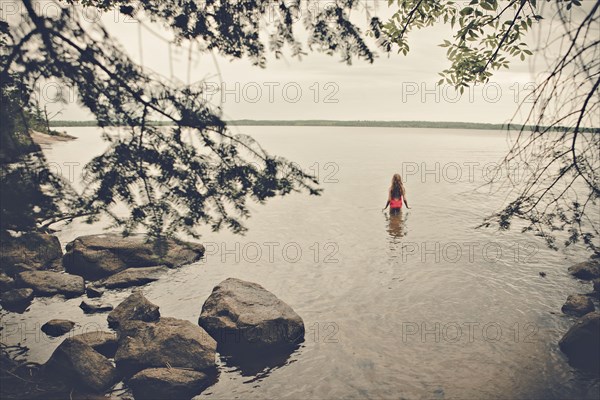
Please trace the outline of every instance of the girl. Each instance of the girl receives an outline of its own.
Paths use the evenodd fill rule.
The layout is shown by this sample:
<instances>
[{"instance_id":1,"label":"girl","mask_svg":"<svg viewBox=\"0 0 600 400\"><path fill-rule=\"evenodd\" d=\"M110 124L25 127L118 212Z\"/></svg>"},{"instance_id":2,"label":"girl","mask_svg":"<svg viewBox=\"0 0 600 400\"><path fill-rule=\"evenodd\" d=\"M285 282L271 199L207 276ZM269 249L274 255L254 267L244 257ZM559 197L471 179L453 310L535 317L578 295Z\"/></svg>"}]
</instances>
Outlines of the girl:
<instances>
[{"instance_id":1,"label":"girl","mask_svg":"<svg viewBox=\"0 0 600 400\"><path fill-rule=\"evenodd\" d=\"M407 202L406 193L400 174L394 174L392 180L391 186L389 190L388 199L387 203L383 210L390 206L390 213L395 214L399 213L402 207L402 201L406 205L407 209L411 209L410 208Z\"/></svg>"}]
</instances>

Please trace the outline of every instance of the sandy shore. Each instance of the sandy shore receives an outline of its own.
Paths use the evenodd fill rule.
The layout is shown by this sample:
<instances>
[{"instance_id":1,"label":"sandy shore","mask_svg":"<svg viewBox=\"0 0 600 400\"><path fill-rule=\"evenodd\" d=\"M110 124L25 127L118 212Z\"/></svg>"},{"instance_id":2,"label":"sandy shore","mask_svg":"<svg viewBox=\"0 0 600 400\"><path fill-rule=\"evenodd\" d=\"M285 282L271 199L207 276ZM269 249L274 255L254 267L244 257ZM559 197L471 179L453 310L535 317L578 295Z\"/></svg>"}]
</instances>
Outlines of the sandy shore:
<instances>
[{"instance_id":1,"label":"sandy shore","mask_svg":"<svg viewBox=\"0 0 600 400\"><path fill-rule=\"evenodd\" d=\"M58 135L51 135L37 131L32 130L30 133L31 138L36 144L41 145L47 145L58 142L63 142L77 139L76 137L69 135L65 133L61 133Z\"/></svg>"}]
</instances>

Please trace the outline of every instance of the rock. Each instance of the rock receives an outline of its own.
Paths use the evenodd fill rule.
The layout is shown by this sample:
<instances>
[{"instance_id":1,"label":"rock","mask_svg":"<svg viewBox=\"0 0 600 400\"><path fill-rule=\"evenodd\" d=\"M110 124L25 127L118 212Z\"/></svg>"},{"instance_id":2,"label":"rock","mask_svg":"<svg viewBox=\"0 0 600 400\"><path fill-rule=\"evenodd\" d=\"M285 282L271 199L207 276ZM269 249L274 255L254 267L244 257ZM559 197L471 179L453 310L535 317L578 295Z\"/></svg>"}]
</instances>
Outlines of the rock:
<instances>
[{"instance_id":1,"label":"rock","mask_svg":"<svg viewBox=\"0 0 600 400\"><path fill-rule=\"evenodd\" d=\"M596 292L600 292L600 279L594 279L593 284L593 291Z\"/></svg>"},{"instance_id":2,"label":"rock","mask_svg":"<svg viewBox=\"0 0 600 400\"><path fill-rule=\"evenodd\" d=\"M34 297L34 293L32 289L28 288L22 288L18 289L12 289L2 293L0 299L3 307L9 310L22 311L29 306Z\"/></svg>"},{"instance_id":3,"label":"rock","mask_svg":"<svg viewBox=\"0 0 600 400\"><path fill-rule=\"evenodd\" d=\"M0 292L4 292L14 288L15 284L14 279L2 272L0 272Z\"/></svg>"},{"instance_id":4,"label":"rock","mask_svg":"<svg viewBox=\"0 0 600 400\"><path fill-rule=\"evenodd\" d=\"M65 272L65 269L62 263L62 257L61 257L49 262L51 263L47 266L47 270L53 271L56 272Z\"/></svg>"},{"instance_id":5,"label":"rock","mask_svg":"<svg viewBox=\"0 0 600 400\"><path fill-rule=\"evenodd\" d=\"M559 342L559 347L568 357L571 365L585 369L600 370L600 312L592 312L579 319L567 332Z\"/></svg>"},{"instance_id":6,"label":"rock","mask_svg":"<svg viewBox=\"0 0 600 400\"><path fill-rule=\"evenodd\" d=\"M202 372L175 368L151 368L140 371L128 380L127 384L132 390L135 398L140 400L149 399L147 400L162 399L168 400L173 399L189 399L193 397L209 386L212 381L211 377Z\"/></svg>"},{"instance_id":7,"label":"rock","mask_svg":"<svg viewBox=\"0 0 600 400\"><path fill-rule=\"evenodd\" d=\"M118 329L125 321L134 320L149 322L158 320L160 317L159 307L147 300L139 290L133 293L122 302L109 314L107 318L109 326L114 329Z\"/></svg>"},{"instance_id":8,"label":"rock","mask_svg":"<svg viewBox=\"0 0 600 400\"><path fill-rule=\"evenodd\" d=\"M104 292L102 290L95 286L87 286L86 289L86 293L89 298L96 298L101 297Z\"/></svg>"},{"instance_id":9,"label":"rock","mask_svg":"<svg viewBox=\"0 0 600 400\"><path fill-rule=\"evenodd\" d=\"M61 294L67 297L76 297L82 295L85 290L84 280L80 276L48 271L27 271L19 274L17 278L17 282L19 286L32 288L36 296L49 296Z\"/></svg>"},{"instance_id":10,"label":"rock","mask_svg":"<svg viewBox=\"0 0 600 400\"><path fill-rule=\"evenodd\" d=\"M61 319L53 319L42 325L41 330L49 336L56 337L63 335L73 329L75 322L67 320Z\"/></svg>"},{"instance_id":11,"label":"rock","mask_svg":"<svg viewBox=\"0 0 600 400\"><path fill-rule=\"evenodd\" d=\"M168 268L165 266L158 266L154 267L128 268L109 277L102 282L103 286L110 289L117 288L124 288L134 286L140 286L158 280L161 273L165 273Z\"/></svg>"},{"instance_id":12,"label":"rock","mask_svg":"<svg viewBox=\"0 0 600 400\"><path fill-rule=\"evenodd\" d=\"M273 294L257 284L233 278L228 278L215 287L203 306L199 320L199 324L222 346L229 347L243 347L250 349L285 347L293 345L303 340L305 331L303 321L294 311L291 307L279 299Z\"/></svg>"},{"instance_id":13,"label":"rock","mask_svg":"<svg viewBox=\"0 0 600 400\"><path fill-rule=\"evenodd\" d=\"M84 300L85 301L82 301L79 307L87 314L106 312L113 310L113 306L109 304L98 303L94 302L88 302Z\"/></svg>"},{"instance_id":14,"label":"rock","mask_svg":"<svg viewBox=\"0 0 600 400\"><path fill-rule=\"evenodd\" d=\"M116 367L127 375L132 375L144 369L151 368L161 368L167 366L175 368L188 368L199 371L215 368L216 343L204 329L188 321L171 318L161 318L156 322L148 323L136 322L124 324L126 328L121 332L119 338L119 345L115 357Z\"/></svg>"},{"instance_id":15,"label":"rock","mask_svg":"<svg viewBox=\"0 0 600 400\"><path fill-rule=\"evenodd\" d=\"M42 269L49 265L52 261L62 256L62 249L58 238L52 235L33 232L29 232L16 237L6 234L0 235L0 265L4 271L10 275L14 275L25 270L37 270Z\"/></svg>"},{"instance_id":16,"label":"rock","mask_svg":"<svg viewBox=\"0 0 600 400\"><path fill-rule=\"evenodd\" d=\"M112 234L103 234L99 235L82 236L67 244L67 252L63 258L63 264L68 272L82 276L90 280L100 279L124 270L128 268L136 268L163 265L174 267L194 262L200 259L204 253L204 248L201 244L183 242L170 239L164 240L160 245L154 245L146 242L146 237L142 235L133 235L124 238L120 235Z\"/></svg>"},{"instance_id":17,"label":"rock","mask_svg":"<svg viewBox=\"0 0 600 400\"><path fill-rule=\"evenodd\" d=\"M568 268L568 271L574 276L580 279L586 280L590 280L600 278L600 261L596 260L589 260L591 261L582 262L574 265Z\"/></svg>"},{"instance_id":18,"label":"rock","mask_svg":"<svg viewBox=\"0 0 600 400\"><path fill-rule=\"evenodd\" d=\"M113 358L116 352L118 344L116 334L110 332L98 331L93 331L73 336L71 339L81 341L86 344L93 348L94 350L108 358Z\"/></svg>"},{"instance_id":19,"label":"rock","mask_svg":"<svg viewBox=\"0 0 600 400\"><path fill-rule=\"evenodd\" d=\"M114 384L117 380L117 372L111 361L93 349L93 348L82 341L71 338L67 338L58 346L45 365L45 371L69 385L83 386L95 392L104 392Z\"/></svg>"},{"instance_id":20,"label":"rock","mask_svg":"<svg viewBox=\"0 0 600 400\"><path fill-rule=\"evenodd\" d=\"M594 311L594 306L591 300L587 296L579 294L574 295L568 295L567 300L561 309L563 313L578 316L582 316L590 312Z\"/></svg>"}]
</instances>

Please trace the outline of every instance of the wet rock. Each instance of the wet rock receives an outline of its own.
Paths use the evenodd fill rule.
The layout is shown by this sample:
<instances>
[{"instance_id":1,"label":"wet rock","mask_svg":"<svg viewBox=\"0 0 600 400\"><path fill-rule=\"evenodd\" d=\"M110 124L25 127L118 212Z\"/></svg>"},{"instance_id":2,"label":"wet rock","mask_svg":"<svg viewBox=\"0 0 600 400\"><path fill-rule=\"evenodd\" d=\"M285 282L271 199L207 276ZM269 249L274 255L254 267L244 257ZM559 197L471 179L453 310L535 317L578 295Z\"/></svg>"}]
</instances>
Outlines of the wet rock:
<instances>
[{"instance_id":1,"label":"wet rock","mask_svg":"<svg viewBox=\"0 0 600 400\"><path fill-rule=\"evenodd\" d=\"M600 277L600 260L591 260L576 264L568 268L568 271L574 276L580 279L587 280L592 280Z\"/></svg>"},{"instance_id":2,"label":"wet rock","mask_svg":"<svg viewBox=\"0 0 600 400\"><path fill-rule=\"evenodd\" d=\"M83 278L73 275L48 271L27 271L19 274L17 278L17 282L19 286L32 288L36 296L49 296L61 294L67 297L76 297L82 295L85 290Z\"/></svg>"},{"instance_id":3,"label":"wet rock","mask_svg":"<svg viewBox=\"0 0 600 400\"><path fill-rule=\"evenodd\" d=\"M69 385L82 386L95 392L103 392L112 386L117 380L117 372L110 360L94 350L93 348L82 341L71 338L67 338L58 346L45 365L46 372Z\"/></svg>"},{"instance_id":4,"label":"wet rock","mask_svg":"<svg viewBox=\"0 0 600 400\"><path fill-rule=\"evenodd\" d=\"M0 272L0 291L3 292L7 291L14 288L15 287L15 283L13 278L2 272Z\"/></svg>"},{"instance_id":5,"label":"wet rock","mask_svg":"<svg viewBox=\"0 0 600 400\"><path fill-rule=\"evenodd\" d=\"M149 399L147 400L162 399L168 400L175 399L189 399L198 394L212 383L211 377L203 372L174 368L149 368L141 371L134 375L127 383L132 390L136 399L140 400Z\"/></svg>"},{"instance_id":6,"label":"wet rock","mask_svg":"<svg viewBox=\"0 0 600 400\"><path fill-rule=\"evenodd\" d=\"M600 292L600 279L595 279L593 282L593 291L596 292Z\"/></svg>"},{"instance_id":7,"label":"wet rock","mask_svg":"<svg viewBox=\"0 0 600 400\"><path fill-rule=\"evenodd\" d=\"M104 291L99 288L95 286L91 285L86 287L86 295L90 298L96 298L101 297L104 292Z\"/></svg>"},{"instance_id":8,"label":"wet rock","mask_svg":"<svg viewBox=\"0 0 600 400\"><path fill-rule=\"evenodd\" d=\"M592 312L579 319L567 332L559 342L559 347L568 356L570 364L579 368L589 369L597 371L600 370L600 312Z\"/></svg>"},{"instance_id":9,"label":"wet rock","mask_svg":"<svg viewBox=\"0 0 600 400\"><path fill-rule=\"evenodd\" d=\"M30 232L17 237L6 234L0 235L0 267L9 275L14 275L25 270L38 270L47 267L54 260L62 256L62 249L58 238L52 235L40 233Z\"/></svg>"},{"instance_id":10,"label":"wet rock","mask_svg":"<svg viewBox=\"0 0 600 400\"><path fill-rule=\"evenodd\" d=\"M123 288L135 286L140 286L158 280L161 274L167 271L167 266L157 266L155 267L151 267L129 268L115 274L102 281L103 286L110 289L117 288Z\"/></svg>"},{"instance_id":11,"label":"wet rock","mask_svg":"<svg viewBox=\"0 0 600 400\"><path fill-rule=\"evenodd\" d=\"M127 375L131 375L148 368L161 368L167 366L175 368L188 368L199 371L215 368L216 343L204 329L188 321L171 318L162 318L156 322L146 323L139 322L125 323L125 328L119 335L119 345L115 357L116 367Z\"/></svg>"},{"instance_id":12,"label":"wet rock","mask_svg":"<svg viewBox=\"0 0 600 400\"><path fill-rule=\"evenodd\" d=\"M25 310L30 304L34 297L34 293L32 289L28 288L22 288L18 289L12 289L2 293L0 299L3 307L10 311L14 311L21 312Z\"/></svg>"},{"instance_id":13,"label":"wet rock","mask_svg":"<svg viewBox=\"0 0 600 400\"><path fill-rule=\"evenodd\" d=\"M574 295L568 295L567 300L561 309L563 313L578 316L582 316L590 312L594 311L594 306L591 300L587 296L579 294Z\"/></svg>"},{"instance_id":14,"label":"wet rock","mask_svg":"<svg viewBox=\"0 0 600 400\"><path fill-rule=\"evenodd\" d=\"M100 331L94 331L72 336L73 340L81 341L86 344L93 348L94 350L108 358L113 358L116 352L118 343L116 334L110 332Z\"/></svg>"},{"instance_id":15,"label":"wet rock","mask_svg":"<svg viewBox=\"0 0 600 400\"><path fill-rule=\"evenodd\" d=\"M68 332L72 330L75 325L75 322L67 320L61 319L52 319L41 326L41 330L49 336L56 337L63 335Z\"/></svg>"},{"instance_id":16,"label":"wet rock","mask_svg":"<svg viewBox=\"0 0 600 400\"><path fill-rule=\"evenodd\" d=\"M122 302L109 314L107 318L109 326L114 329L118 329L125 322L130 320L148 322L154 321L158 320L160 316L159 307L147 300L143 295L141 291L137 291L133 293Z\"/></svg>"},{"instance_id":17,"label":"wet rock","mask_svg":"<svg viewBox=\"0 0 600 400\"><path fill-rule=\"evenodd\" d=\"M223 347L243 347L247 349L273 348L291 346L303 340L305 331L302 319L291 307L258 284L232 278L228 278L215 287L203 306L199 320L199 324Z\"/></svg>"},{"instance_id":18,"label":"wet rock","mask_svg":"<svg viewBox=\"0 0 600 400\"><path fill-rule=\"evenodd\" d=\"M82 301L79 307L85 312L83 313L89 314L107 312L113 310L113 305L96 302L88 302L84 300L85 301Z\"/></svg>"},{"instance_id":19,"label":"wet rock","mask_svg":"<svg viewBox=\"0 0 600 400\"><path fill-rule=\"evenodd\" d=\"M204 252L204 247L200 244L177 241L172 239L164 240L158 244L147 243L144 235L133 235L125 238L120 235L112 234L82 236L67 244L67 252L63 258L63 264L68 272L82 276L90 280L101 279L129 268L136 268L163 265L174 267L194 262L200 259Z\"/></svg>"}]
</instances>

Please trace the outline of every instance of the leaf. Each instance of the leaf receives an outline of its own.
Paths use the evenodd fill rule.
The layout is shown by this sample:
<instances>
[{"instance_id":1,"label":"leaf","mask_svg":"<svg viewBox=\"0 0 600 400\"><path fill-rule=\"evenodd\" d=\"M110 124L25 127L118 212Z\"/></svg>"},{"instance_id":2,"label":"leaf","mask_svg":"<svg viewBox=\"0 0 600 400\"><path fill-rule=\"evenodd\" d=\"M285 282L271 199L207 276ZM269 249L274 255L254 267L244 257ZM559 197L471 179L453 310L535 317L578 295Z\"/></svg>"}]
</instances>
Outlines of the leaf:
<instances>
[{"instance_id":1,"label":"leaf","mask_svg":"<svg viewBox=\"0 0 600 400\"><path fill-rule=\"evenodd\" d=\"M481 2L481 8L485 9L483 10L493 11L495 10L494 6L491 4L485 1Z\"/></svg>"},{"instance_id":2,"label":"leaf","mask_svg":"<svg viewBox=\"0 0 600 400\"><path fill-rule=\"evenodd\" d=\"M463 16L472 14L474 10L472 7L465 7L460 11L460 15L464 15Z\"/></svg>"}]
</instances>

